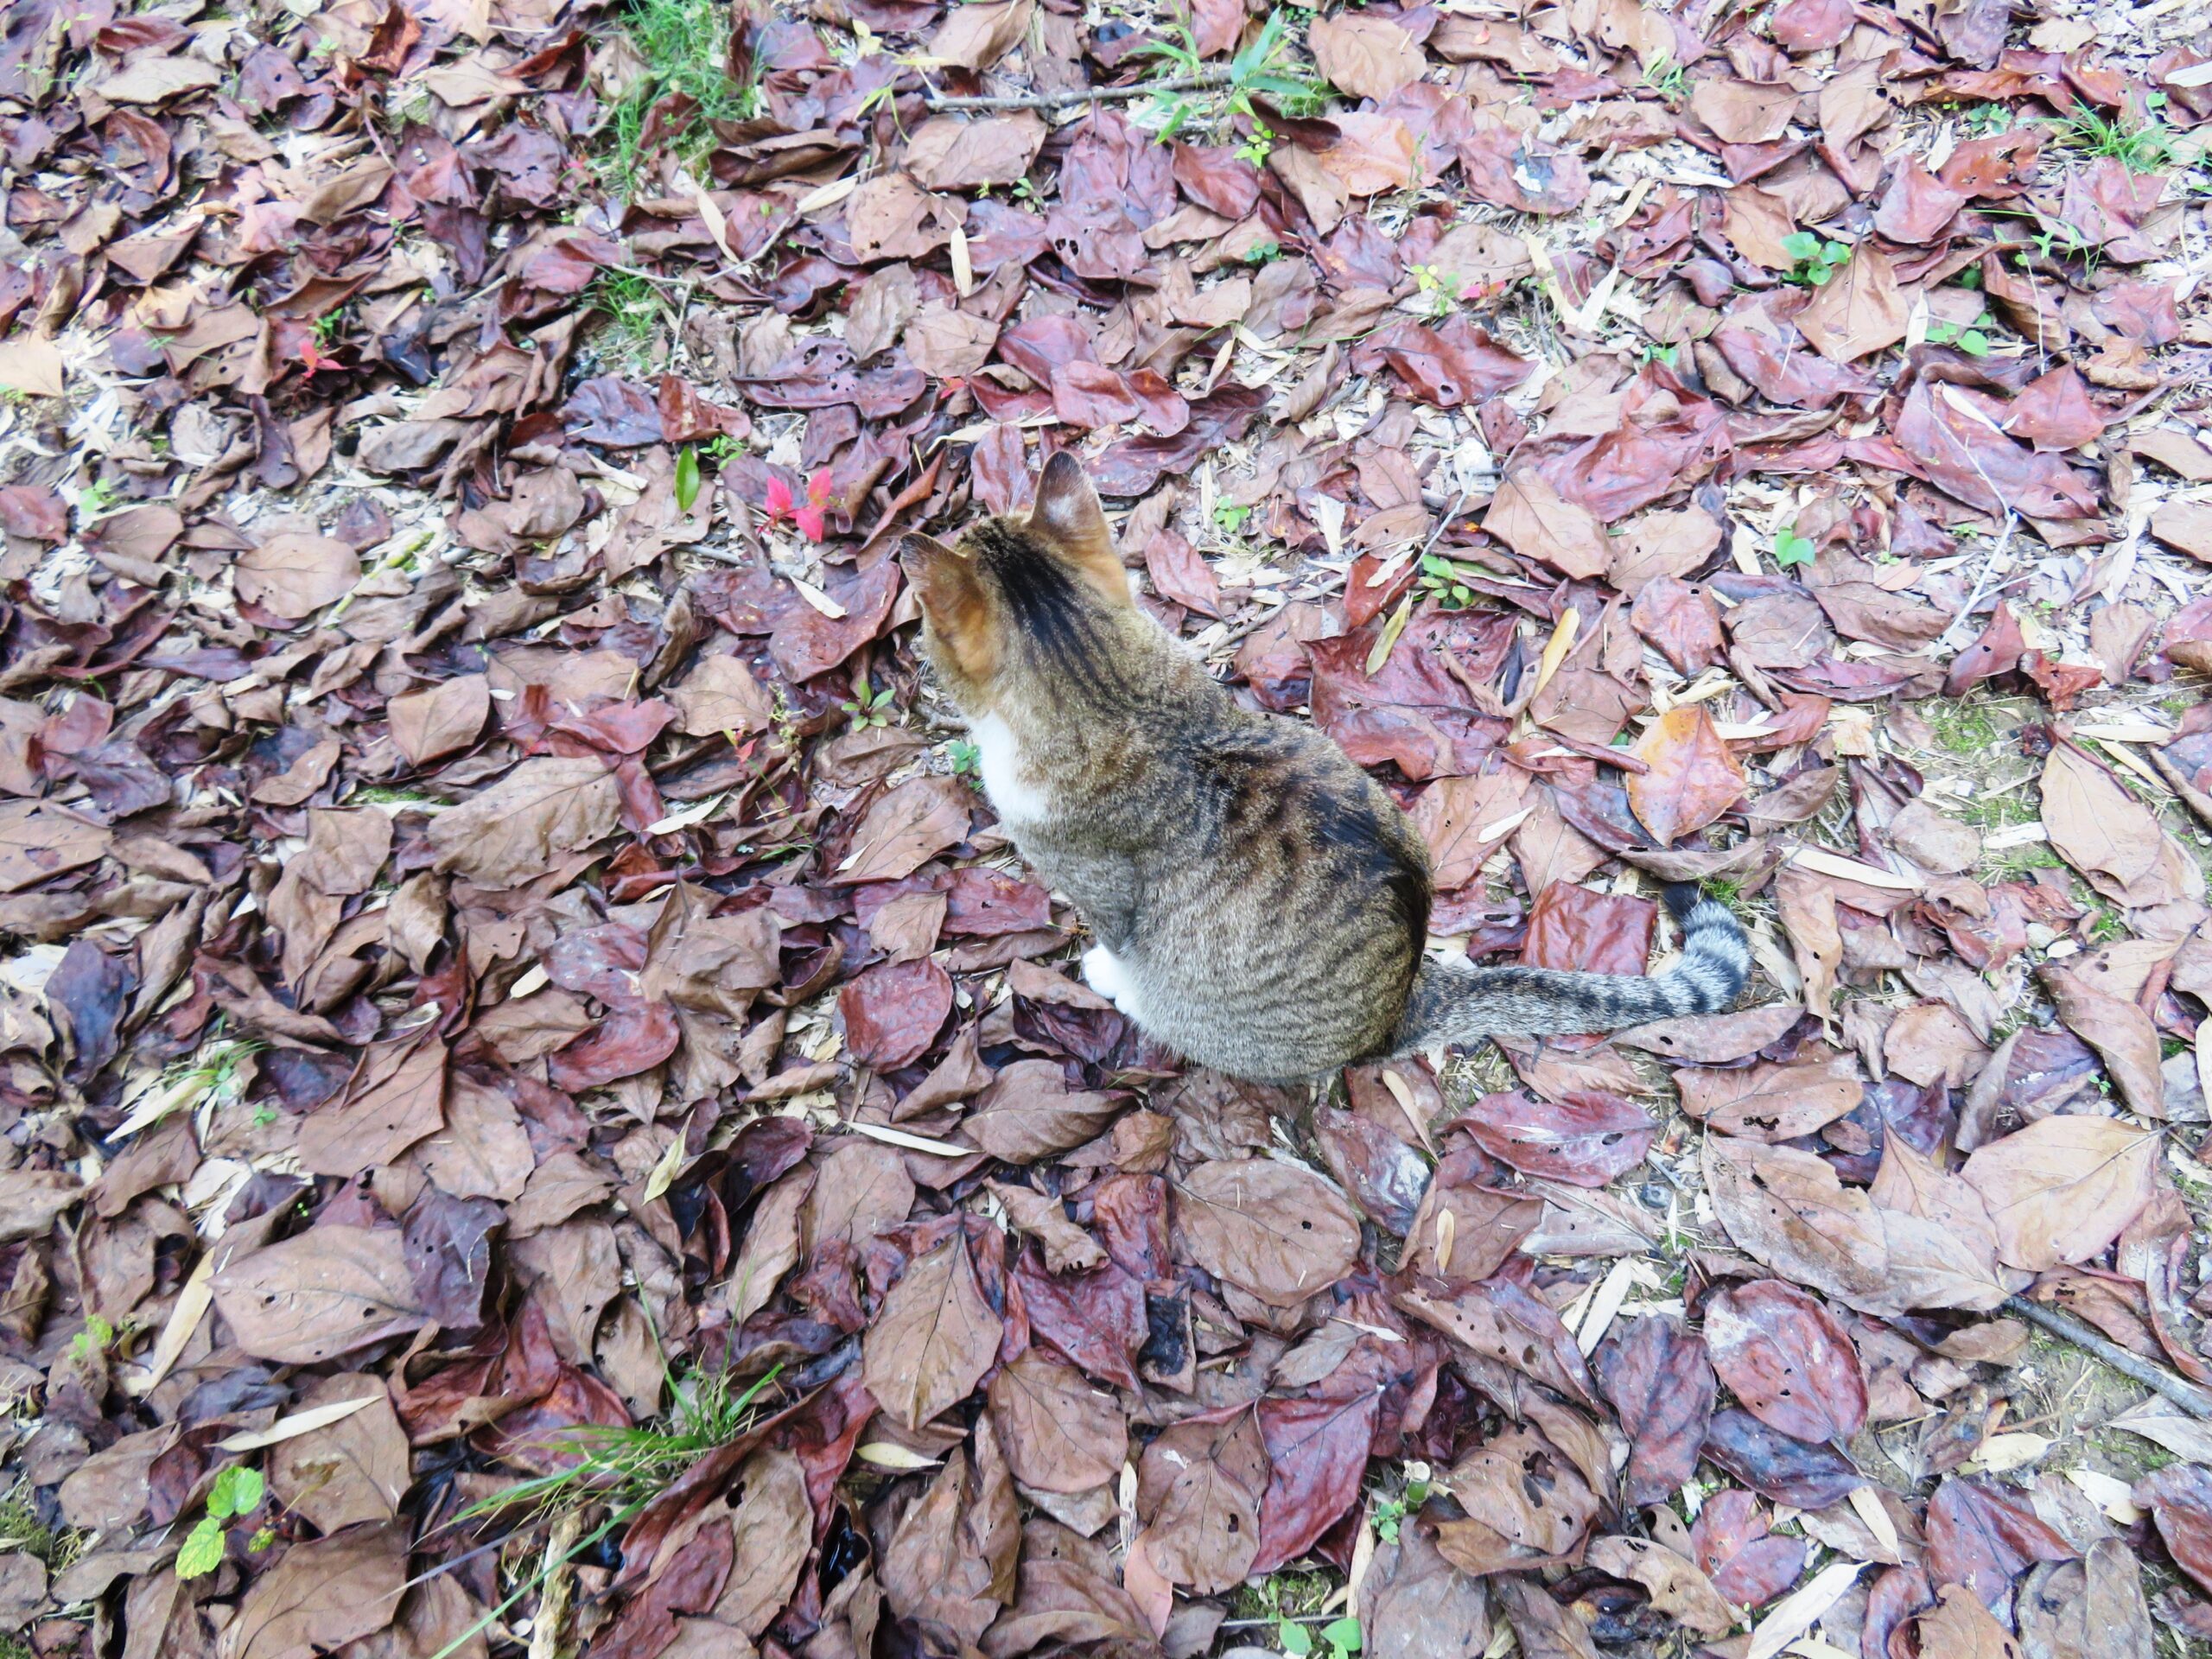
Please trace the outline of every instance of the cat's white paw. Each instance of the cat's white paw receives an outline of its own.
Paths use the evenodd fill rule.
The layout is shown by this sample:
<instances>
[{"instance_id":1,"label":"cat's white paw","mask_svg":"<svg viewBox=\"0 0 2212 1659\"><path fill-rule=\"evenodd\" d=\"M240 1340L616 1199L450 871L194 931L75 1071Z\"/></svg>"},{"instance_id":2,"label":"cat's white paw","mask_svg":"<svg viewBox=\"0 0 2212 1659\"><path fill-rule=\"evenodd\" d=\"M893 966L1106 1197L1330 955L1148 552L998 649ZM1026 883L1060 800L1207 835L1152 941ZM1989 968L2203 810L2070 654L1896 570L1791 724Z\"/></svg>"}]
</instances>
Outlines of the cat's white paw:
<instances>
[{"instance_id":1,"label":"cat's white paw","mask_svg":"<svg viewBox=\"0 0 2212 1659\"><path fill-rule=\"evenodd\" d=\"M1103 945L1095 945L1084 952L1082 962L1084 977L1090 988L1127 1012L1122 1001L1133 988L1127 970L1111 951Z\"/></svg>"}]
</instances>

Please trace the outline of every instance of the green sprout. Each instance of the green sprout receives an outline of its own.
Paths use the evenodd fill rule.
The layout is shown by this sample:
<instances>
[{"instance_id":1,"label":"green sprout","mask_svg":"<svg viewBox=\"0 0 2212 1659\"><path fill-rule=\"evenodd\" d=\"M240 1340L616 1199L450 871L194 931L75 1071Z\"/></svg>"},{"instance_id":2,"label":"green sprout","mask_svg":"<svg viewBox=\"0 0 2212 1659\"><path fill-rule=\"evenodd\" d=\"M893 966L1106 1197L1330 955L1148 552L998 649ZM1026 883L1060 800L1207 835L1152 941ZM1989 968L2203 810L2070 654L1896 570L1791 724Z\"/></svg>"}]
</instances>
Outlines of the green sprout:
<instances>
[{"instance_id":1,"label":"green sprout","mask_svg":"<svg viewBox=\"0 0 2212 1659\"><path fill-rule=\"evenodd\" d=\"M1989 354L1992 345L1987 331L1996 326L1993 315L1986 308L1971 323L1961 324L1938 319L1930 321L1927 337L1930 344L1953 346L1969 357L1980 358Z\"/></svg>"},{"instance_id":2,"label":"green sprout","mask_svg":"<svg viewBox=\"0 0 2212 1659\"><path fill-rule=\"evenodd\" d=\"M855 681L855 700L839 704L856 730L887 726L898 713L893 703L893 691L888 684L880 690L873 690L865 677Z\"/></svg>"},{"instance_id":3,"label":"green sprout","mask_svg":"<svg viewBox=\"0 0 2212 1659\"><path fill-rule=\"evenodd\" d=\"M227 1522L247 1516L260 1507L264 1495L264 1482L261 1471L243 1465L224 1469L210 1490L206 1512L187 1535L175 1558L174 1569L178 1579L204 1577L220 1565L225 1551ZM270 1530L264 1528L254 1534L254 1542Z\"/></svg>"},{"instance_id":4,"label":"green sprout","mask_svg":"<svg viewBox=\"0 0 2212 1659\"><path fill-rule=\"evenodd\" d=\"M1791 566L1811 563L1816 550L1815 543L1809 538L1799 533L1793 524L1778 531L1776 537L1774 556L1777 566L1786 569Z\"/></svg>"},{"instance_id":5,"label":"green sprout","mask_svg":"<svg viewBox=\"0 0 2212 1659\"><path fill-rule=\"evenodd\" d=\"M1823 286L1850 260L1852 250L1849 245L1834 240L1825 240L1814 232L1799 231L1783 238L1783 250L1796 263L1785 280L1800 285Z\"/></svg>"},{"instance_id":6,"label":"green sprout","mask_svg":"<svg viewBox=\"0 0 2212 1659\"><path fill-rule=\"evenodd\" d=\"M1417 585L1420 595L1436 603L1443 610L1461 610L1474 603L1478 591L1469 585L1471 578L1481 574L1478 567L1459 563L1438 554L1427 553L1420 556Z\"/></svg>"}]
</instances>

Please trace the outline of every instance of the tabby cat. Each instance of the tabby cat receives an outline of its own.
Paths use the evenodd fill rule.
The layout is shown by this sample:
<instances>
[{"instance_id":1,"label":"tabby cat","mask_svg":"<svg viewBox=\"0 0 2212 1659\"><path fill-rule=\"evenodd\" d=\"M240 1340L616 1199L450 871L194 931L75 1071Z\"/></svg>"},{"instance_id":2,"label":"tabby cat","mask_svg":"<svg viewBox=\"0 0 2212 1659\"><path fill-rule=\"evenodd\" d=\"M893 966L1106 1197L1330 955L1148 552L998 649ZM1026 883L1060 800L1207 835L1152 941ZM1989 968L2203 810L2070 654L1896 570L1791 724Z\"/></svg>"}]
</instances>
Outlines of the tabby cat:
<instances>
[{"instance_id":1,"label":"tabby cat","mask_svg":"<svg viewBox=\"0 0 2212 1659\"><path fill-rule=\"evenodd\" d=\"M1059 453L1044 468L1031 514L976 522L954 548L914 535L901 550L925 612L925 652L971 727L984 788L1006 830L1039 876L1072 899L1098 942L1084 957L1084 978L1147 1034L1193 1060L1240 1077L1275 1083L1317 1077L1353 1063L1504 1034L1596 1031L1730 1006L1749 970L1744 933L1728 910L1684 885L1666 893L1685 935L1681 960L1654 977L1449 963L1423 957L1433 887L1425 842L1389 796L1325 734L1304 722L1242 709L1189 650L1137 607L1096 494L1074 455Z\"/></svg>"}]
</instances>

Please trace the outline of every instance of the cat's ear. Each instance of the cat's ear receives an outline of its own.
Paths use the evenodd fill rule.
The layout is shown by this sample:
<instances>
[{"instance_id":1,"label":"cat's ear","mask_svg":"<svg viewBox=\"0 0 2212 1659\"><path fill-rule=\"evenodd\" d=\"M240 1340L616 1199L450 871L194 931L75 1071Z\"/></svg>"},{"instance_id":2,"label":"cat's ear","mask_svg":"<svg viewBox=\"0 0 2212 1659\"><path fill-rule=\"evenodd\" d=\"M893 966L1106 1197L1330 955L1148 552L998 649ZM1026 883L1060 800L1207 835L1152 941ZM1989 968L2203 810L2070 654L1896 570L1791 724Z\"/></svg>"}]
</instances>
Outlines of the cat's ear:
<instances>
[{"instance_id":1,"label":"cat's ear","mask_svg":"<svg viewBox=\"0 0 2212 1659\"><path fill-rule=\"evenodd\" d=\"M1116 551L1112 534L1097 493L1075 454L1063 450L1048 459L1039 481L1029 526L1031 533L1070 565L1102 596L1118 604L1132 604L1128 576Z\"/></svg>"},{"instance_id":2,"label":"cat's ear","mask_svg":"<svg viewBox=\"0 0 2212 1659\"><path fill-rule=\"evenodd\" d=\"M988 678L996 664L997 632L990 596L976 560L925 535L915 533L903 537L900 545L901 563L915 587L934 643L950 659L948 665L972 679Z\"/></svg>"}]
</instances>

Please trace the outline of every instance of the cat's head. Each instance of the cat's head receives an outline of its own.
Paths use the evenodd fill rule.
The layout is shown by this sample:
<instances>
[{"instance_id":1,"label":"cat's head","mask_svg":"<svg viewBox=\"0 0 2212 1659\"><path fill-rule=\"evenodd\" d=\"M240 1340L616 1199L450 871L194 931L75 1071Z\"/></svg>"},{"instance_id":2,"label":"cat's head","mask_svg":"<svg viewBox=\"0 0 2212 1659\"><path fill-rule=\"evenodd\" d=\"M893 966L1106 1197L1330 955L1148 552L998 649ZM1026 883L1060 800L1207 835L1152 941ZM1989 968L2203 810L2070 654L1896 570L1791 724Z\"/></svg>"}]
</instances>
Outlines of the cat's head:
<instances>
[{"instance_id":1,"label":"cat's head","mask_svg":"<svg viewBox=\"0 0 2212 1659\"><path fill-rule=\"evenodd\" d=\"M922 535L908 535L901 544L902 563L915 587L925 615L924 647L948 691L970 715L984 714L1082 675L1085 663L1116 652L1135 613L1128 574L1120 561L1097 494L1074 454L1062 451L1050 457L1039 480L1031 512L978 520L950 547Z\"/></svg>"}]
</instances>

